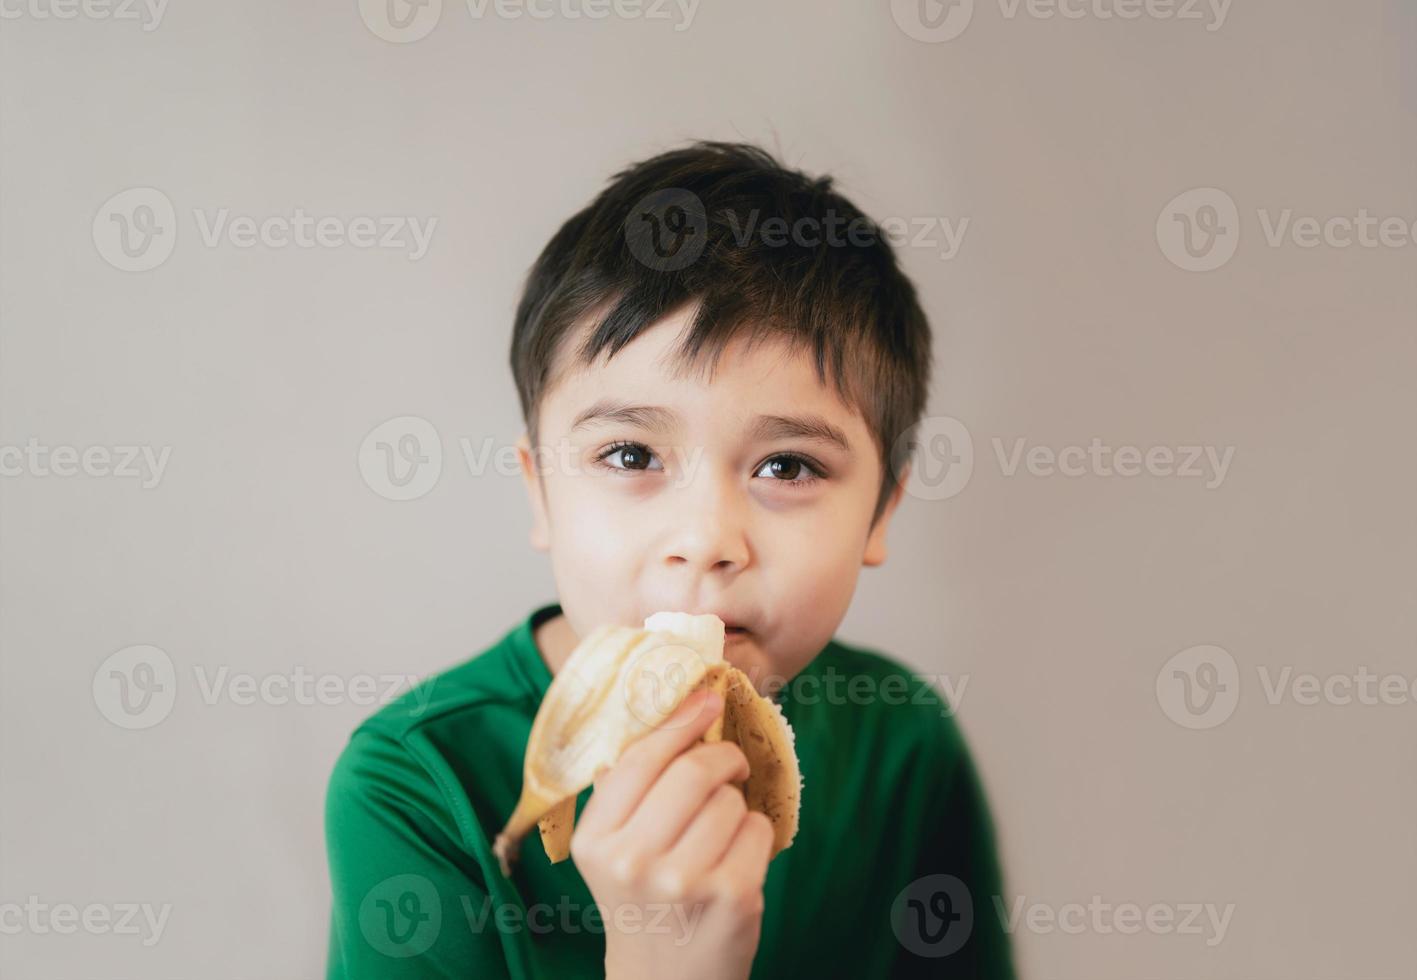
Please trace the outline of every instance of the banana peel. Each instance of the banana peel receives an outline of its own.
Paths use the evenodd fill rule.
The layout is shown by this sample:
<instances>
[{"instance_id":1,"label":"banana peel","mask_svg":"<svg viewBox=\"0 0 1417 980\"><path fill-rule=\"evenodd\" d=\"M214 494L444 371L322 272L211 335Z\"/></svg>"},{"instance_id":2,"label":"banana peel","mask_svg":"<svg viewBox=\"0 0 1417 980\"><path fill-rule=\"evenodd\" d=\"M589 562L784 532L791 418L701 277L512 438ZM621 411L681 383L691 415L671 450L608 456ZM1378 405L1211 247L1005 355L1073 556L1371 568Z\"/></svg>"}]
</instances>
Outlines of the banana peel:
<instances>
[{"instance_id":1,"label":"banana peel","mask_svg":"<svg viewBox=\"0 0 1417 980\"><path fill-rule=\"evenodd\" d=\"M773 856L791 844L797 831L802 781L795 752L793 733L779 706L758 694L747 676L723 659L724 625L718 616L665 612L648 617L643 628L601 626L582 639L552 681L533 721L525 755L522 792L511 816L492 846L503 874L508 876L523 837L536 825L549 861L556 864L569 857L577 796L635 740L662 725L689 694L704 686L718 691L726 707L699 741L733 740L749 760L750 775L739 785L749 809L765 813L774 826Z\"/></svg>"}]
</instances>

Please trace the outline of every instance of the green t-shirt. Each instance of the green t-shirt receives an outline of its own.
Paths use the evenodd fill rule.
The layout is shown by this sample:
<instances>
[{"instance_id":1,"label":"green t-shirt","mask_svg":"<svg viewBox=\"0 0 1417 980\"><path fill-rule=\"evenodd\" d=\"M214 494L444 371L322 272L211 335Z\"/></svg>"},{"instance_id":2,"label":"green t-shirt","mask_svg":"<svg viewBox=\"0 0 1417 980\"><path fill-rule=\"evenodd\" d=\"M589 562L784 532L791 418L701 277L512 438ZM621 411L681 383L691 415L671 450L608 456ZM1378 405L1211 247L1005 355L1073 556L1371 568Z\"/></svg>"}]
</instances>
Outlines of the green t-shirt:
<instances>
[{"instance_id":1,"label":"green t-shirt","mask_svg":"<svg viewBox=\"0 0 1417 980\"><path fill-rule=\"evenodd\" d=\"M561 611L554 603L535 610L483 654L426 680L356 729L334 768L327 795L326 836L333 896L329 980L399 980L403 978L574 978L602 976L606 928L673 930L675 938L692 927L692 916L599 909L572 861L550 864L533 830L509 879L501 874L489 844L511 813L521 788L523 755L533 718L552 677L534 642L534 627ZM803 780L799 833L768 866L761 940L751 973L754 980L787 976L1012 978L1008 940L999 916L1001 885L992 827L976 771L949 710L930 686L892 658L833 639L777 697L793 727ZM578 813L592 791L578 797Z\"/></svg>"}]
</instances>

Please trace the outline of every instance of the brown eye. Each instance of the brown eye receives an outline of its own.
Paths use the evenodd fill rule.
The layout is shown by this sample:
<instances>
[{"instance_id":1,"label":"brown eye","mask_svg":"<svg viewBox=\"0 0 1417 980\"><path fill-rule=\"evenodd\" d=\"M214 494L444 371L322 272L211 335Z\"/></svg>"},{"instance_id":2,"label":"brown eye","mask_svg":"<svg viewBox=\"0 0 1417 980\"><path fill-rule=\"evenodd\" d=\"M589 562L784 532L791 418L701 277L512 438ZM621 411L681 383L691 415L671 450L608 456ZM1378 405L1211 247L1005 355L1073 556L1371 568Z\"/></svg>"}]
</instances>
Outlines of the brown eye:
<instances>
[{"instance_id":1,"label":"brown eye","mask_svg":"<svg viewBox=\"0 0 1417 980\"><path fill-rule=\"evenodd\" d=\"M655 455L646 446L636 443L616 443L596 457L599 462L610 469L624 471L646 471L659 468L651 465Z\"/></svg>"},{"instance_id":2,"label":"brown eye","mask_svg":"<svg viewBox=\"0 0 1417 980\"><path fill-rule=\"evenodd\" d=\"M825 474L805 458L792 454L783 454L769 458L763 463L755 475L786 486L803 487L813 484Z\"/></svg>"},{"instance_id":3,"label":"brown eye","mask_svg":"<svg viewBox=\"0 0 1417 980\"><path fill-rule=\"evenodd\" d=\"M770 464L773 476L782 479L793 480L801 470L801 462L789 457L776 457Z\"/></svg>"}]
</instances>

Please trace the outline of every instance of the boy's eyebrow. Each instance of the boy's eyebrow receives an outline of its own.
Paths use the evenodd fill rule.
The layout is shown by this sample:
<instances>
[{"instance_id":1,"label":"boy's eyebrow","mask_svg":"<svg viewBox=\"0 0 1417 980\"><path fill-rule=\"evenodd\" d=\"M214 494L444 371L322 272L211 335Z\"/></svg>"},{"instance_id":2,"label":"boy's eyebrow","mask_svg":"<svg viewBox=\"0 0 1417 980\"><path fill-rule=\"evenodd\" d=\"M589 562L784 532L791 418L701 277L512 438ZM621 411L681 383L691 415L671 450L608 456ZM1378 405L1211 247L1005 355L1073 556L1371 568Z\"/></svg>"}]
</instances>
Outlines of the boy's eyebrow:
<instances>
[{"instance_id":1,"label":"boy's eyebrow","mask_svg":"<svg viewBox=\"0 0 1417 980\"><path fill-rule=\"evenodd\" d=\"M753 435L757 441L771 441L791 439L801 439L829 444L835 446L844 452L850 454L851 446L845 435L839 428L820 416L807 414L790 416L759 415L754 422Z\"/></svg>"},{"instance_id":2,"label":"boy's eyebrow","mask_svg":"<svg viewBox=\"0 0 1417 980\"><path fill-rule=\"evenodd\" d=\"M649 430L666 431L676 431L679 425L679 416L672 410L664 407L635 405L613 398L602 398L578 415L570 430L574 431L594 424L608 422L633 426Z\"/></svg>"},{"instance_id":3,"label":"boy's eyebrow","mask_svg":"<svg viewBox=\"0 0 1417 980\"><path fill-rule=\"evenodd\" d=\"M751 433L755 441L772 441L790 439L803 439L832 445L847 453L851 453L851 445L841 429L818 414L786 415L759 415L754 420ZM655 431L674 432L679 428L680 418L674 410L659 406L634 405L615 398L603 398L576 416L572 431L603 422L618 423Z\"/></svg>"}]
</instances>

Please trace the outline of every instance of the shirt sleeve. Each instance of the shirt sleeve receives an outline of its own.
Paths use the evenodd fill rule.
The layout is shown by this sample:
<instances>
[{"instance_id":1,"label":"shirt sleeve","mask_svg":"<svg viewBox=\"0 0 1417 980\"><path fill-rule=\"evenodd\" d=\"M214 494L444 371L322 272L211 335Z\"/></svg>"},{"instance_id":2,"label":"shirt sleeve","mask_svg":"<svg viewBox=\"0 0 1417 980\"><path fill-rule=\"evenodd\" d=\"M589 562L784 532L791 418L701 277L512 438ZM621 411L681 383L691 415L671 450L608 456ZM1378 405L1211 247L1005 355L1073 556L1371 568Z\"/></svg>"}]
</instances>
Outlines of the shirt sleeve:
<instances>
[{"instance_id":1,"label":"shirt sleeve","mask_svg":"<svg viewBox=\"0 0 1417 980\"><path fill-rule=\"evenodd\" d=\"M967 977L976 980L1015 980L1010 938L999 910L1005 903L993 823L976 766L957 727L949 719L938 741L942 754L925 753L944 763L936 771L937 791L928 810L914 881L899 898L897 929L902 948L892 977Z\"/></svg>"},{"instance_id":2,"label":"shirt sleeve","mask_svg":"<svg viewBox=\"0 0 1417 980\"><path fill-rule=\"evenodd\" d=\"M362 729L352 737L333 770L326 797L325 831L333 898L327 980L430 980L434 978L510 978L481 870L459 843L459 830L436 780L404 744L377 732Z\"/></svg>"}]
</instances>

